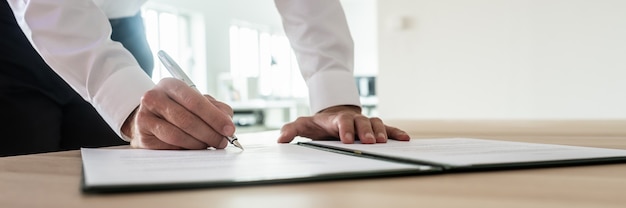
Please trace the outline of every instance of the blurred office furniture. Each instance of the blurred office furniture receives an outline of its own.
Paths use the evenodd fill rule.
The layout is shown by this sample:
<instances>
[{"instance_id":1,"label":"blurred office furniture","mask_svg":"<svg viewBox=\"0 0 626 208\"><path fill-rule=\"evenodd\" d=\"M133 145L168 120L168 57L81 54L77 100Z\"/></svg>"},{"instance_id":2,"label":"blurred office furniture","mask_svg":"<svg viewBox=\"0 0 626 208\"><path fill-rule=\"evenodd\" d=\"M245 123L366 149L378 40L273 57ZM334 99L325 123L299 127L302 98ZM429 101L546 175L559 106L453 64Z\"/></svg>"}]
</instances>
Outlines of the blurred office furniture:
<instances>
[{"instance_id":1,"label":"blurred office furniture","mask_svg":"<svg viewBox=\"0 0 626 208\"><path fill-rule=\"evenodd\" d=\"M363 114L369 116L376 116L378 115L377 111L378 99L376 92L376 76L355 76L355 79L359 93L361 105L363 110Z\"/></svg>"}]
</instances>

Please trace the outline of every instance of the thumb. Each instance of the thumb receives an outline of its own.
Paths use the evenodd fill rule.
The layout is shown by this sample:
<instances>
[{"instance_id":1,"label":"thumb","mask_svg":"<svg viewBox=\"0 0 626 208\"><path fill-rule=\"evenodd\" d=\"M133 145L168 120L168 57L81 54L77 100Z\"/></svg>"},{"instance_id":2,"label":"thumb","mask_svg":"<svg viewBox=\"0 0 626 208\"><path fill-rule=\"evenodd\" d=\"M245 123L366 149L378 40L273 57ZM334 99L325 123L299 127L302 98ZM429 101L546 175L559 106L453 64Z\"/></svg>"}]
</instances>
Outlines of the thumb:
<instances>
[{"instance_id":1,"label":"thumb","mask_svg":"<svg viewBox=\"0 0 626 208\"><path fill-rule=\"evenodd\" d=\"M280 143L288 143L292 141L298 134L297 128L294 122L286 124L281 128L281 133L279 137L277 142Z\"/></svg>"}]
</instances>

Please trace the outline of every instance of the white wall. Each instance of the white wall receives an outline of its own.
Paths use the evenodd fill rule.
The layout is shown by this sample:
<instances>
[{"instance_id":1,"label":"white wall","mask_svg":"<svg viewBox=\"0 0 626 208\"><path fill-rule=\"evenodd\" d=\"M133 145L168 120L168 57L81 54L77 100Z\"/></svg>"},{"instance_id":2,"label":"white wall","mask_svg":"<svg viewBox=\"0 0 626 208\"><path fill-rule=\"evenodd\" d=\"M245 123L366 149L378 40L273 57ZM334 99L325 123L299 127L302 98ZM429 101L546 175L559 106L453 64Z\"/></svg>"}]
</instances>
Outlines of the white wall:
<instances>
[{"instance_id":1,"label":"white wall","mask_svg":"<svg viewBox=\"0 0 626 208\"><path fill-rule=\"evenodd\" d=\"M379 44L379 75L378 92L380 100L380 115L384 118L455 119L626 119L626 1L616 0L507 0L382 0L378 2Z\"/></svg>"},{"instance_id":2,"label":"white wall","mask_svg":"<svg viewBox=\"0 0 626 208\"><path fill-rule=\"evenodd\" d=\"M377 0L341 0L351 33L354 41L355 57L354 63L355 75L368 76L372 76L377 75L378 71L378 27L376 23L377 19Z\"/></svg>"}]
</instances>

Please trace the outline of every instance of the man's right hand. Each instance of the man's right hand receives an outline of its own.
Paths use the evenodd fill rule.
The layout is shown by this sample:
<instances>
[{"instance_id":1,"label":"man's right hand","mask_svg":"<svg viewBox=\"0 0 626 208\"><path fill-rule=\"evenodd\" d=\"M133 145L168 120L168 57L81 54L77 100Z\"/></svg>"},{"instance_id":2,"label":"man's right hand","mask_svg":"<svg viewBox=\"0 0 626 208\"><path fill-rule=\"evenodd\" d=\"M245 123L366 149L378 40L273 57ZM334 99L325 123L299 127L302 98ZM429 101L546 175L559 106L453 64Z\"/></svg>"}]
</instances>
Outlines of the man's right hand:
<instances>
[{"instance_id":1,"label":"man's right hand","mask_svg":"<svg viewBox=\"0 0 626 208\"><path fill-rule=\"evenodd\" d=\"M208 95L202 95L178 79L170 78L164 78L151 90L145 93L138 108L128 117L122 127L122 133L131 138L131 146L135 148L158 149L205 149L209 147L220 148L225 148L229 142L223 136L232 136L236 130L232 121L233 111L231 107L224 103L220 102Z\"/></svg>"}]
</instances>

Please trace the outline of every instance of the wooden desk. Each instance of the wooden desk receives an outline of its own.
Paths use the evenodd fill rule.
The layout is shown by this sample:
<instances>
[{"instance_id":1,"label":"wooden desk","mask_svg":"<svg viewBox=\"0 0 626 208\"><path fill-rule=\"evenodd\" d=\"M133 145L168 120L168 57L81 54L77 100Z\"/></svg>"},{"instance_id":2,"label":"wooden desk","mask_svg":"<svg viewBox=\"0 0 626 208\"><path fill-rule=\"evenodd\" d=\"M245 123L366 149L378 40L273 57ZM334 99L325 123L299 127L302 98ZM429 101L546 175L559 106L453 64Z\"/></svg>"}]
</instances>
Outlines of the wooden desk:
<instances>
[{"instance_id":1,"label":"wooden desk","mask_svg":"<svg viewBox=\"0 0 626 208\"><path fill-rule=\"evenodd\" d=\"M353 180L226 188L103 195L85 195L80 192L81 168L80 152L76 151L0 158L0 207L6 208L21 207L164 207L349 207L566 207L626 207L626 164L615 164L607 165L483 172L358 180ZM626 149L626 121L590 121L562 122L556 121L538 122L508 121L490 122L454 121L391 121L395 125L404 127L415 138L429 136L460 136L467 135L510 140Z\"/></svg>"}]
</instances>

